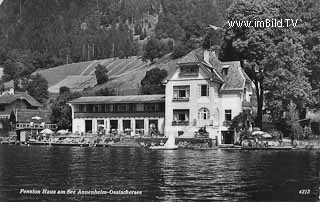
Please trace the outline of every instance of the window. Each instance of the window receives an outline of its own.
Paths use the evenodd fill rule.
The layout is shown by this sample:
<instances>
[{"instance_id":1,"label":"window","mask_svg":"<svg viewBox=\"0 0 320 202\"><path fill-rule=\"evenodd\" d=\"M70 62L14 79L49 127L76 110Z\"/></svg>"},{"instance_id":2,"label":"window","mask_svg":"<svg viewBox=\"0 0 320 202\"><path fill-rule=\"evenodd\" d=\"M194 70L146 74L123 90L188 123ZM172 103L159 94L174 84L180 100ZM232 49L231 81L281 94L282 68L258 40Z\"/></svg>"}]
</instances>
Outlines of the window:
<instances>
[{"instance_id":1,"label":"window","mask_svg":"<svg viewBox=\"0 0 320 202\"><path fill-rule=\"evenodd\" d=\"M99 104L98 107L98 112L100 113L104 113L105 111L105 105L103 104Z\"/></svg>"},{"instance_id":2,"label":"window","mask_svg":"<svg viewBox=\"0 0 320 202\"><path fill-rule=\"evenodd\" d=\"M112 104L110 104L107 106L108 112L114 112L115 110L114 109L114 105Z\"/></svg>"},{"instance_id":3,"label":"window","mask_svg":"<svg viewBox=\"0 0 320 202\"><path fill-rule=\"evenodd\" d=\"M190 95L190 86L174 86L173 89L173 98L176 99L188 99Z\"/></svg>"},{"instance_id":4,"label":"window","mask_svg":"<svg viewBox=\"0 0 320 202\"><path fill-rule=\"evenodd\" d=\"M200 108L199 113L199 119L202 120L208 120L209 118L209 114L210 116L209 111L207 108Z\"/></svg>"},{"instance_id":5,"label":"window","mask_svg":"<svg viewBox=\"0 0 320 202\"><path fill-rule=\"evenodd\" d=\"M184 66L186 67L181 67L180 73L183 74L198 74L199 70L198 66Z\"/></svg>"},{"instance_id":6,"label":"window","mask_svg":"<svg viewBox=\"0 0 320 202\"><path fill-rule=\"evenodd\" d=\"M80 114L81 112L85 112L85 105L81 104L79 106L79 110Z\"/></svg>"},{"instance_id":7,"label":"window","mask_svg":"<svg viewBox=\"0 0 320 202\"><path fill-rule=\"evenodd\" d=\"M126 104L120 104L118 105L117 106L117 111L120 112L127 112L128 110L127 111L128 105Z\"/></svg>"},{"instance_id":8,"label":"window","mask_svg":"<svg viewBox=\"0 0 320 202\"><path fill-rule=\"evenodd\" d=\"M203 85L201 85L201 96L209 96L209 86L205 84Z\"/></svg>"},{"instance_id":9,"label":"window","mask_svg":"<svg viewBox=\"0 0 320 202\"><path fill-rule=\"evenodd\" d=\"M232 119L232 110L225 110L225 121L231 121Z\"/></svg>"},{"instance_id":10,"label":"window","mask_svg":"<svg viewBox=\"0 0 320 202\"><path fill-rule=\"evenodd\" d=\"M149 104L145 104L145 111L148 112L155 112L156 108L155 109L155 104L151 103Z\"/></svg>"},{"instance_id":11,"label":"window","mask_svg":"<svg viewBox=\"0 0 320 202\"><path fill-rule=\"evenodd\" d=\"M187 125L189 122L189 110L187 109L180 109L178 110L173 110L173 125Z\"/></svg>"},{"instance_id":12,"label":"window","mask_svg":"<svg viewBox=\"0 0 320 202\"><path fill-rule=\"evenodd\" d=\"M92 113L93 111L93 105L92 104L88 104L86 105L87 111L87 112Z\"/></svg>"},{"instance_id":13,"label":"window","mask_svg":"<svg viewBox=\"0 0 320 202\"><path fill-rule=\"evenodd\" d=\"M93 105L93 112L99 112L99 105Z\"/></svg>"},{"instance_id":14,"label":"window","mask_svg":"<svg viewBox=\"0 0 320 202\"><path fill-rule=\"evenodd\" d=\"M0 111L5 111L5 105L0 105Z\"/></svg>"},{"instance_id":15,"label":"window","mask_svg":"<svg viewBox=\"0 0 320 202\"><path fill-rule=\"evenodd\" d=\"M228 74L228 70L229 66L224 66L222 70L222 75L226 76Z\"/></svg>"},{"instance_id":16,"label":"window","mask_svg":"<svg viewBox=\"0 0 320 202\"><path fill-rule=\"evenodd\" d=\"M136 107L136 111L139 112L143 112L144 110L144 104L137 104Z\"/></svg>"}]
</instances>

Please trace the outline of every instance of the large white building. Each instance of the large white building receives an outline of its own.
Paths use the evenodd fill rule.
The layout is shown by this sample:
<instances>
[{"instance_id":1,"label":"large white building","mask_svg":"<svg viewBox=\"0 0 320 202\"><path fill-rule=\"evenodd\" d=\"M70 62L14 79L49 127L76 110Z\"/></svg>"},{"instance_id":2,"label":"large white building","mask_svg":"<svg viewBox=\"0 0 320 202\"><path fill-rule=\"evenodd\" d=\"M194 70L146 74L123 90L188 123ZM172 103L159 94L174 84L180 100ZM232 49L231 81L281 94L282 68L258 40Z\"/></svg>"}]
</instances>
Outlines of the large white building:
<instances>
[{"instance_id":1,"label":"large white building","mask_svg":"<svg viewBox=\"0 0 320 202\"><path fill-rule=\"evenodd\" d=\"M167 136L171 135L176 135L183 133L183 137L194 137L200 128L205 127L207 132L209 132L209 138L216 139L219 144L229 144L234 143L234 132L229 129L232 119L240 113L243 109L251 108L251 97L253 90L252 82L242 69L239 61L225 62L220 62L213 52L205 51L200 48L191 52L180 60L177 64L175 70L171 71L167 78L163 81L166 87L165 91L165 95L146 95L112 96L82 97L68 102L72 108L72 128L73 132L86 133L96 133L102 128L106 133L116 130L121 133L129 130L132 134L136 133L149 134L151 125L156 126L159 132Z\"/></svg>"},{"instance_id":2,"label":"large white building","mask_svg":"<svg viewBox=\"0 0 320 202\"><path fill-rule=\"evenodd\" d=\"M164 95L131 95L129 96L99 96L81 97L68 102L72 110L72 131L75 133L91 133L95 134L99 132L108 133L114 132L119 133L125 133L146 135L150 135L151 131L150 128L154 129L163 135L164 129L164 113L165 109L164 104Z\"/></svg>"},{"instance_id":3,"label":"large white building","mask_svg":"<svg viewBox=\"0 0 320 202\"><path fill-rule=\"evenodd\" d=\"M234 133L228 129L232 119L240 113L243 109L251 106L250 102L253 89L252 82L242 69L239 61L225 62L220 62L213 52L206 51L201 49L198 49L191 52L180 60L177 64L176 68L164 81L166 86L165 93L166 98L165 107L165 135L173 134L177 135L179 130L185 136L193 136L201 127L205 127L207 132L209 132L209 137L217 140L219 145L222 143L227 144L234 143Z\"/></svg>"}]
</instances>

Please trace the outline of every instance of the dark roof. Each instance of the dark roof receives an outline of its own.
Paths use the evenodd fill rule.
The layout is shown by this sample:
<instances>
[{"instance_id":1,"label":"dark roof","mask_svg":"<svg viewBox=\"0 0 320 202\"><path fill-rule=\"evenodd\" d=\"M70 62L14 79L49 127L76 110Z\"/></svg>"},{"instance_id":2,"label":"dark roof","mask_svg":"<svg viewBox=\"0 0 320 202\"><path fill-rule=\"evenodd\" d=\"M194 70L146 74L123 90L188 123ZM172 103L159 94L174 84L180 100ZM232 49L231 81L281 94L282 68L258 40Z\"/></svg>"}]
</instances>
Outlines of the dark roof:
<instances>
[{"instance_id":1,"label":"dark roof","mask_svg":"<svg viewBox=\"0 0 320 202\"><path fill-rule=\"evenodd\" d=\"M27 109L17 109L16 119L18 123L22 123L39 122L39 123L43 122L47 123L51 123L50 119L51 111L42 109L41 110ZM39 117L42 119L36 120L31 118L34 117Z\"/></svg>"},{"instance_id":2,"label":"dark roof","mask_svg":"<svg viewBox=\"0 0 320 202\"><path fill-rule=\"evenodd\" d=\"M208 55L209 62L204 60L204 49L199 48L192 51L178 61L177 64L179 66L198 64L199 66L206 74L210 78L214 81L221 83L222 85L220 91L236 91L243 90L245 82L252 82L248 76L244 71L241 66L240 61L221 62L215 54L214 52L210 51ZM173 75L176 71L172 71L163 81L164 83L169 80ZM228 72L227 75L222 75L222 68L228 68Z\"/></svg>"},{"instance_id":3,"label":"dark roof","mask_svg":"<svg viewBox=\"0 0 320 202\"><path fill-rule=\"evenodd\" d=\"M180 59L177 63L179 65L183 64L198 63L199 61L199 57L198 59L197 53L199 49L196 49L192 51Z\"/></svg>"},{"instance_id":4,"label":"dark roof","mask_svg":"<svg viewBox=\"0 0 320 202\"><path fill-rule=\"evenodd\" d=\"M35 99L27 93L20 93L20 92L12 95L8 94L2 95L0 97L0 104L9 104L15 101L21 99L19 100L24 100L28 102L31 106L38 107L42 107L42 104L40 103Z\"/></svg>"},{"instance_id":5,"label":"dark roof","mask_svg":"<svg viewBox=\"0 0 320 202\"><path fill-rule=\"evenodd\" d=\"M218 71L221 72L223 68L228 68L228 72L227 75L222 75L225 82L222 86L220 90L223 91L228 91L241 90L245 87L244 86L246 79L241 69L240 62L238 61L234 61L230 62L222 62L220 66Z\"/></svg>"},{"instance_id":6,"label":"dark roof","mask_svg":"<svg viewBox=\"0 0 320 202\"><path fill-rule=\"evenodd\" d=\"M199 66L208 76L210 78L217 82L222 83L224 82L221 76L212 65L211 63L207 63L204 59L203 57L204 53L204 50L200 48L199 48L192 51L178 61L177 64L180 66L191 64L198 64ZM172 74L171 74L164 80L166 80L172 76ZM212 53L211 56L213 56Z\"/></svg>"},{"instance_id":7,"label":"dark roof","mask_svg":"<svg viewBox=\"0 0 320 202\"><path fill-rule=\"evenodd\" d=\"M164 102L165 100L165 95L161 94L162 95L140 95L120 96L98 96L82 97L72 100L69 103L79 104L84 103L136 103L155 102Z\"/></svg>"}]
</instances>

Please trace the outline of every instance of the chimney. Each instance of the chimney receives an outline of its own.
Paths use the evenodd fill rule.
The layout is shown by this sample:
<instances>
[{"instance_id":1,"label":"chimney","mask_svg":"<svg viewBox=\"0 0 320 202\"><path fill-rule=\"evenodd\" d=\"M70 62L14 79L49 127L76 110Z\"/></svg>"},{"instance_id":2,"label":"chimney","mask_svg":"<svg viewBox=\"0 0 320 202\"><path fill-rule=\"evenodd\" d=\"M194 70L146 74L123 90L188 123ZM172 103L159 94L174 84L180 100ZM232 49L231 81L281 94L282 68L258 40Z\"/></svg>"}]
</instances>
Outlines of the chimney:
<instances>
[{"instance_id":1,"label":"chimney","mask_svg":"<svg viewBox=\"0 0 320 202\"><path fill-rule=\"evenodd\" d=\"M209 62L210 56L210 51L205 49L204 50L203 55L204 53L203 57L204 61L209 64L211 63Z\"/></svg>"}]
</instances>

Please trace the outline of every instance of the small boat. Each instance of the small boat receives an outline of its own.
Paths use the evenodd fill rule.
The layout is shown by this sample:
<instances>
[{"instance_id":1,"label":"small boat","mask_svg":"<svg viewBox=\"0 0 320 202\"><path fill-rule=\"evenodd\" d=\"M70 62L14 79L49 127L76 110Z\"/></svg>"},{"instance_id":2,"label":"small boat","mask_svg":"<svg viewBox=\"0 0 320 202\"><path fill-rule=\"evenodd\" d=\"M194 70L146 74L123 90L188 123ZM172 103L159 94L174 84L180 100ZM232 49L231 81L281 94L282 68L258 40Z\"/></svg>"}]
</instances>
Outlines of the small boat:
<instances>
[{"instance_id":1,"label":"small boat","mask_svg":"<svg viewBox=\"0 0 320 202\"><path fill-rule=\"evenodd\" d=\"M179 148L177 147L179 146L175 145L175 137L172 135L171 134L168 138L168 139L164 145L156 146L150 146L149 148L152 150L175 150Z\"/></svg>"},{"instance_id":2,"label":"small boat","mask_svg":"<svg viewBox=\"0 0 320 202\"><path fill-rule=\"evenodd\" d=\"M152 150L174 150L178 149L178 146L174 145L176 146L170 147L165 147L164 145L162 146L150 146L149 148Z\"/></svg>"}]
</instances>

